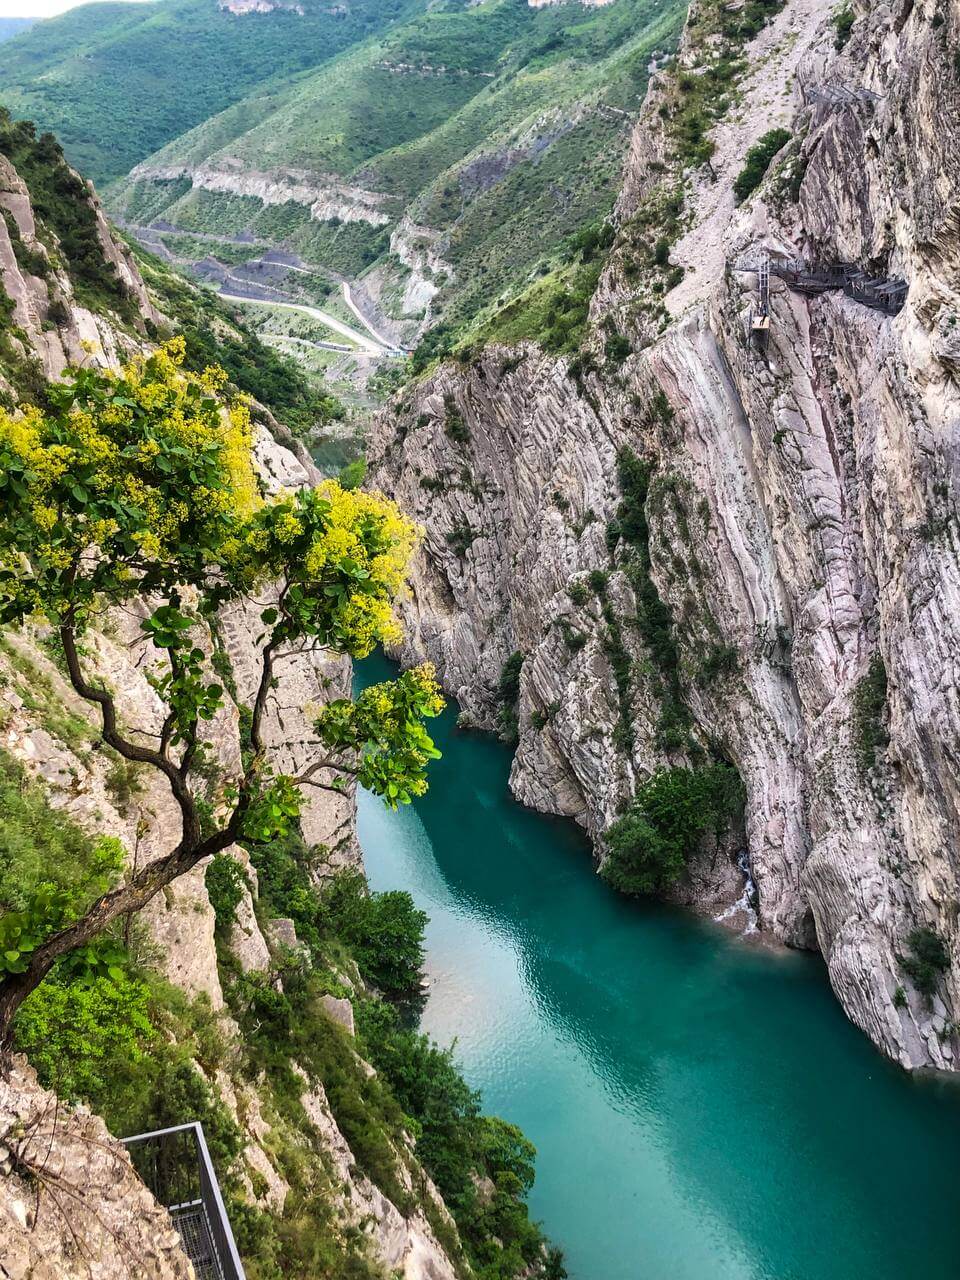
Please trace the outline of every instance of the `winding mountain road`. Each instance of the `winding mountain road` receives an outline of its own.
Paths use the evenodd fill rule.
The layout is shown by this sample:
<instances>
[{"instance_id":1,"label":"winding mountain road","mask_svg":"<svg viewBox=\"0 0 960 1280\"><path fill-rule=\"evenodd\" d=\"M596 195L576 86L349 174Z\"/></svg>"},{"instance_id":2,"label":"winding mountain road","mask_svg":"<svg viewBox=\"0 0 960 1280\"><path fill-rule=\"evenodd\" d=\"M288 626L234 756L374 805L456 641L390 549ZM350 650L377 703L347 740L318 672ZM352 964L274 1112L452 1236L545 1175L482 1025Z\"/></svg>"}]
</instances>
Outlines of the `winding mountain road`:
<instances>
[{"instance_id":1,"label":"winding mountain road","mask_svg":"<svg viewBox=\"0 0 960 1280\"><path fill-rule=\"evenodd\" d=\"M392 352L395 348L391 345L375 339L367 334L355 329L326 312L318 308L306 304L249 298L225 293L218 295L224 300L242 304L266 306L301 312L319 321L331 330L348 338L367 354L379 356Z\"/></svg>"},{"instance_id":2,"label":"winding mountain road","mask_svg":"<svg viewBox=\"0 0 960 1280\"><path fill-rule=\"evenodd\" d=\"M356 317L372 337L381 345L391 352L397 350L397 344L389 341L373 326L360 310L353 300L349 283L343 280L341 287L345 304Z\"/></svg>"}]
</instances>

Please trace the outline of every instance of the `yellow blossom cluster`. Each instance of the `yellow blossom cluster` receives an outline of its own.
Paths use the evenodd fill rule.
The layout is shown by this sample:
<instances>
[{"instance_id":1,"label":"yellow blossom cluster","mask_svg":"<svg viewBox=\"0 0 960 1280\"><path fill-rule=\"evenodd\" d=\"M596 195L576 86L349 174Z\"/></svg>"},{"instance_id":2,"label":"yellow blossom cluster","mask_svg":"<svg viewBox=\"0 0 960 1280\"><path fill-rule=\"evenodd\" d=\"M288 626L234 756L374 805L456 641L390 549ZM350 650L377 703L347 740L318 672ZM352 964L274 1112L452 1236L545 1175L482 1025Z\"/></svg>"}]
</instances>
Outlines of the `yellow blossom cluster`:
<instances>
[{"instance_id":1,"label":"yellow blossom cluster","mask_svg":"<svg viewBox=\"0 0 960 1280\"><path fill-rule=\"evenodd\" d=\"M422 532L403 515L396 506L380 494L345 489L333 480L322 483L317 491L329 506L322 525L314 529L302 561L305 580L320 583L332 574L355 578L357 586L340 605L337 622L342 633L348 636L350 651L357 657L366 655L379 643L397 642L401 633L392 607L405 582L409 560Z\"/></svg>"},{"instance_id":2,"label":"yellow blossom cluster","mask_svg":"<svg viewBox=\"0 0 960 1280\"><path fill-rule=\"evenodd\" d=\"M140 561L175 560L184 540L216 549L262 502L252 461L252 432L249 409L244 401L225 407L217 398L227 378L223 371L212 366L196 377L183 373L184 339L176 337L149 356L137 356L120 372L81 370L59 395L54 413L28 405L15 413L0 411L0 450L14 495L22 499L32 519L36 540L21 526L20 541L33 544L32 552L51 567L65 567L89 549L118 557L117 535L128 549L136 545Z\"/></svg>"},{"instance_id":3,"label":"yellow blossom cluster","mask_svg":"<svg viewBox=\"0 0 960 1280\"><path fill-rule=\"evenodd\" d=\"M343 488L334 479L321 483L317 490L330 504L322 537L315 538L306 556L305 568L309 576L319 578L328 564L335 564L347 558L354 560L392 595L397 593L404 581L411 554L423 532L381 494Z\"/></svg>"}]
</instances>

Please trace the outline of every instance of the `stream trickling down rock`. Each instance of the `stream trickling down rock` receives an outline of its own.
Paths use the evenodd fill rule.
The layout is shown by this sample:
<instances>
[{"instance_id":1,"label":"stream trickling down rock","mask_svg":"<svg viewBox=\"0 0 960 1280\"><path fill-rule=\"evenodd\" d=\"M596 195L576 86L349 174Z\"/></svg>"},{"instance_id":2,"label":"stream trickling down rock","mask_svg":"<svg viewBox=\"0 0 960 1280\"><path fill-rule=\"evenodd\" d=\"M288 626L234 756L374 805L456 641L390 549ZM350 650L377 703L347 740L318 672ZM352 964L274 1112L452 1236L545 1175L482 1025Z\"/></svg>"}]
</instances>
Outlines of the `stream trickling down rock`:
<instances>
[{"instance_id":1,"label":"stream trickling down rock","mask_svg":"<svg viewBox=\"0 0 960 1280\"><path fill-rule=\"evenodd\" d=\"M768 951L689 914L618 897L593 874L588 844L573 826L521 808L508 793L509 751L490 737L457 732L450 709L433 729L444 758L431 769L431 792L414 806L393 814L366 793L360 796L359 831L371 887L407 889L431 918L426 937L430 994L421 1026L445 1047L456 1039L456 1055L469 1082L482 1091L485 1109L520 1125L539 1150L531 1211L564 1251L571 1280L951 1280L960 1275L960 1179L960 1082L912 1079L880 1057L833 1001L822 963L812 956ZM364 681L387 677L387 663L364 663Z\"/></svg>"}]
</instances>

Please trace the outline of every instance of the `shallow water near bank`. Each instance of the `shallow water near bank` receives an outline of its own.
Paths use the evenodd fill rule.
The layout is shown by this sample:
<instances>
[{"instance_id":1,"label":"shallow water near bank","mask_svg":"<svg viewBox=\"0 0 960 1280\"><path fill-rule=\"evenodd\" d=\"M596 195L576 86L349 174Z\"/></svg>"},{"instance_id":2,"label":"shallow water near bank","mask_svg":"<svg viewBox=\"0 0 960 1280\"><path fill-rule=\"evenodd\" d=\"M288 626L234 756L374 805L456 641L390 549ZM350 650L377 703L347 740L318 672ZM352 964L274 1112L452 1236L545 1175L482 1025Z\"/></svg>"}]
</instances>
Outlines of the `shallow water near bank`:
<instances>
[{"instance_id":1,"label":"shallow water near bank","mask_svg":"<svg viewBox=\"0 0 960 1280\"><path fill-rule=\"evenodd\" d=\"M433 727L444 756L431 770L431 791L414 806L393 814L367 793L360 796L359 835L373 889L406 888L430 917L426 938L430 993L421 1025L442 1045L453 1043L467 1080L482 1091L485 1109L520 1125L539 1150L531 1210L565 1252L571 1280L955 1280L960 1274L960 1084L910 1078L881 1058L841 1013L816 957L765 951L685 912L619 898L593 874L588 844L574 826L522 809L508 794L509 751L491 738L456 731L450 710ZM392 673L378 658L362 664L364 683Z\"/></svg>"}]
</instances>

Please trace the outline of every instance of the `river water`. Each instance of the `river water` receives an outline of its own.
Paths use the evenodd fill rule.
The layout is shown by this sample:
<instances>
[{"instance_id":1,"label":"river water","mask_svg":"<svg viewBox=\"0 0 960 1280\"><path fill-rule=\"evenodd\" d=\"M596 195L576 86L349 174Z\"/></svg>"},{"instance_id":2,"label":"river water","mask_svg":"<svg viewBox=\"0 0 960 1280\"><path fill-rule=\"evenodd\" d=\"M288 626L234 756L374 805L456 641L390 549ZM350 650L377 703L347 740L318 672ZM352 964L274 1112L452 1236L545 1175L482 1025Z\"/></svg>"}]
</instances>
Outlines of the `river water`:
<instances>
[{"instance_id":1,"label":"river water","mask_svg":"<svg viewBox=\"0 0 960 1280\"><path fill-rule=\"evenodd\" d=\"M444 1046L452 1042L468 1081L482 1091L485 1108L520 1125L539 1150L531 1210L565 1252L571 1280L957 1280L960 1273L960 1089L956 1083L912 1079L882 1059L841 1014L815 957L766 951L678 910L622 899L592 873L588 844L573 826L525 810L508 796L509 751L493 739L456 731L450 710L433 726L444 757L431 769L431 791L413 807L392 814L370 795L360 795L360 839L373 889L406 888L431 918L426 937L430 992L422 1027ZM364 681L389 675L385 662L364 663Z\"/></svg>"}]
</instances>

